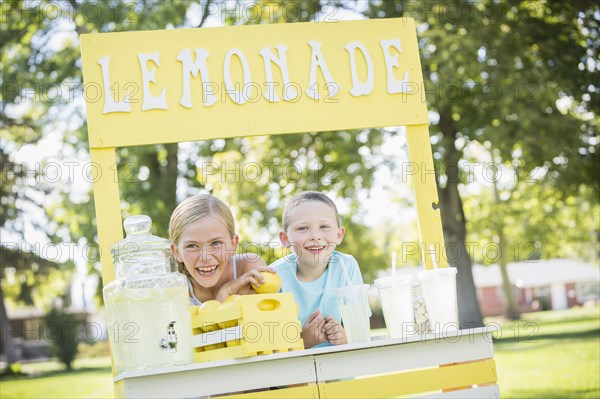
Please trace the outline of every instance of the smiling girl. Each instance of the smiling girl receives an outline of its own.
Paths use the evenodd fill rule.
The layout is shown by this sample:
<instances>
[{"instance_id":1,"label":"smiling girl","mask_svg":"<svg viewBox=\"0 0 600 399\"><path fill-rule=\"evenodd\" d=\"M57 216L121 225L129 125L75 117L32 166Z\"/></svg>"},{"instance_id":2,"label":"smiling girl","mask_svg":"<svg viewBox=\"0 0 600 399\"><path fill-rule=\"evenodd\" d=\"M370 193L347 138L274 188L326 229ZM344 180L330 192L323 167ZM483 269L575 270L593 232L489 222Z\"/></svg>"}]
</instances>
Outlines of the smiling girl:
<instances>
[{"instance_id":1,"label":"smiling girl","mask_svg":"<svg viewBox=\"0 0 600 399\"><path fill-rule=\"evenodd\" d=\"M229 296L235 294L253 294L251 284L259 286L265 281L259 271L275 272L267 266L261 256L254 254L236 254L239 238L235 231L233 216L227 205L220 200L208 194L192 196L180 203L172 213L169 225L169 236L171 243L171 249L178 264L178 270L187 276L190 295L190 305L194 306L210 300L222 301Z\"/></svg>"}]
</instances>

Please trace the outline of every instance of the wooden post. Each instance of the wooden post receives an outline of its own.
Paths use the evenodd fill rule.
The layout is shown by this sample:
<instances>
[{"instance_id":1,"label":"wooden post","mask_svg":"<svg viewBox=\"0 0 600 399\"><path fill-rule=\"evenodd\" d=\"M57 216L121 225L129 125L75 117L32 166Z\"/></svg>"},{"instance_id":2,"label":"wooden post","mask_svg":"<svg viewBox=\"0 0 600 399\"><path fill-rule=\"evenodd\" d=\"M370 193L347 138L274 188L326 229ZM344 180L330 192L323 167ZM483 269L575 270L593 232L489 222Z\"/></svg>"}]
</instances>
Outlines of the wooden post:
<instances>
[{"instance_id":1,"label":"wooden post","mask_svg":"<svg viewBox=\"0 0 600 399\"><path fill-rule=\"evenodd\" d=\"M93 187L99 243L100 247L100 256L102 268L102 276L103 284L106 285L115 278L115 271L109 249L112 244L123 239L120 199L115 148L103 148L101 149L91 148L92 174Z\"/></svg>"},{"instance_id":2,"label":"wooden post","mask_svg":"<svg viewBox=\"0 0 600 399\"><path fill-rule=\"evenodd\" d=\"M436 253L436 260L440 268L448 266L442 227L437 190L428 125L407 126L406 132L409 154L409 160L412 166L409 170L413 171L416 200L416 205L418 213L418 223L420 236L421 254L425 269L428 270L433 268L431 245Z\"/></svg>"}]
</instances>

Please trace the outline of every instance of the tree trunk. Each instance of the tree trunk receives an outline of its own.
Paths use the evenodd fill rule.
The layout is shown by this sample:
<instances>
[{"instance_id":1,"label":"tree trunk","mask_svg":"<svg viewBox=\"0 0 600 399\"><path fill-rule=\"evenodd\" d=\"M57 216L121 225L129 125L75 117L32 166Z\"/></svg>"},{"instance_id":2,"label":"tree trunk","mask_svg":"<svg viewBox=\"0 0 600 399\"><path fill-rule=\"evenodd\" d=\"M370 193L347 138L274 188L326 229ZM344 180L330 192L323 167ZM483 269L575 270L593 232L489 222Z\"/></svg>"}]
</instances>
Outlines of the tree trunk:
<instances>
[{"instance_id":1,"label":"tree trunk","mask_svg":"<svg viewBox=\"0 0 600 399\"><path fill-rule=\"evenodd\" d=\"M502 279L502 286L505 299L506 309L506 317L512 320L517 320L521 317L516 304L513 288L513 286L510 281L507 269L507 265L506 250L507 252L506 240L504 236L504 226L499 226L498 234L499 238L499 248L500 254L499 259L499 263Z\"/></svg>"},{"instance_id":2,"label":"tree trunk","mask_svg":"<svg viewBox=\"0 0 600 399\"><path fill-rule=\"evenodd\" d=\"M4 298L2 288L0 285L0 312L1 334L1 344L2 348L6 355L7 365L7 369L9 369L11 365L15 363L19 360L17 357L17 353L14 340L13 331L14 324L9 322L4 302Z\"/></svg>"},{"instance_id":3,"label":"tree trunk","mask_svg":"<svg viewBox=\"0 0 600 399\"><path fill-rule=\"evenodd\" d=\"M165 160L161 161L159 156L160 150L152 151L144 154L143 163L148 166L150 173L149 181L151 189L152 195L150 203L155 207L152 214L153 223L161 235L168 231L168 224L171 213L175 208L177 204L177 198L176 193L178 174L178 144L164 144L164 150L166 153Z\"/></svg>"},{"instance_id":4,"label":"tree trunk","mask_svg":"<svg viewBox=\"0 0 600 399\"><path fill-rule=\"evenodd\" d=\"M438 184L439 189L440 207L448 263L458 269L457 278L459 321L462 328L470 328L482 326L483 322L472 273L472 261L466 246L466 221L458 187L460 176L458 165L461 154L455 147L456 129L451 118L451 111L448 109L440 115L440 125L444 138L444 162L446 170L447 182L443 188Z\"/></svg>"},{"instance_id":5,"label":"tree trunk","mask_svg":"<svg viewBox=\"0 0 600 399\"><path fill-rule=\"evenodd\" d=\"M506 317L512 320L518 320L520 316L516 303L512 284L511 284L507 269L507 249L504 225L504 214L502 210L505 205L500 198L500 191L498 186L497 171L496 169L493 181L494 199L497 210L495 219L498 238L499 263L502 279L502 287L504 295L506 308L505 311ZM494 151L491 150L492 157L495 157Z\"/></svg>"}]
</instances>

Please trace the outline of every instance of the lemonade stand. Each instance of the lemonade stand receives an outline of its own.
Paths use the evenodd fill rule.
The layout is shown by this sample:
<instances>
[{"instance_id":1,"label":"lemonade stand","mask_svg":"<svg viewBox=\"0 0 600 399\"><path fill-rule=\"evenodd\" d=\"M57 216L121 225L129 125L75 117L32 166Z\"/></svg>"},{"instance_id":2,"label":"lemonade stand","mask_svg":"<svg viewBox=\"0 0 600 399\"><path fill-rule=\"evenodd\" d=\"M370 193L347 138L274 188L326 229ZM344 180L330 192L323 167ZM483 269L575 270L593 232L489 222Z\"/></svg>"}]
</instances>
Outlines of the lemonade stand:
<instances>
[{"instance_id":1,"label":"lemonade stand","mask_svg":"<svg viewBox=\"0 0 600 399\"><path fill-rule=\"evenodd\" d=\"M306 23L81 35L84 84L98 93L95 97L85 93L91 160L103 173L93 182L104 285L116 279L108 247L123 239L118 183L114 178L115 148L247 136L406 125L410 161L422 171L433 171L426 102L414 20L405 18L324 23ZM115 392L117 397L214 397L231 394L246 398L254 397L377 398L404 395L426 397L499 397L490 329L480 329L439 331L309 350L290 345L286 348L221 346L209 356L209 351L196 351L194 363L115 373ZM434 173L424 173L414 181L424 268L433 269L432 253L423 249L444 247ZM253 295L220 313L221 333L228 331L239 340L242 328L262 316L247 309L260 307L249 301L276 300L280 309L294 320L293 305L287 301ZM192 310L193 329L203 318ZM440 270L449 266L441 256L438 263ZM196 330L203 335L212 331Z\"/></svg>"}]
</instances>

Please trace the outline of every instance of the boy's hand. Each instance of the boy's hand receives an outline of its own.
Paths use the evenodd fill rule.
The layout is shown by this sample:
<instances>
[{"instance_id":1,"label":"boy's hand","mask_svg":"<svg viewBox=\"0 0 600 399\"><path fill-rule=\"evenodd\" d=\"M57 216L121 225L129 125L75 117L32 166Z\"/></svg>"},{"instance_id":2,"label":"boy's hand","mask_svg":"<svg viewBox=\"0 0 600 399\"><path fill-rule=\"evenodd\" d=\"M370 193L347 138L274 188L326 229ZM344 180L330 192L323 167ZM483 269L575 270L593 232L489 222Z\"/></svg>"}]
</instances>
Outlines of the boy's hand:
<instances>
[{"instance_id":1,"label":"boy's hand","mask_svg":"<svg viewBox=\"0 0 600 399\"><path fill-rule=\"evenodd\" d=\"M341 324L336 320L329 316L324 319L325 323L323 327L323 330L326 336L327 341L328 341L333 345L339 345L348 343L345 330Z\"/></svg>"},{"instance_id":2,"label":"boy's hand","mask_svg":"<svg viewBox=\"0 0 600 399\"><path fill-rule=\"evenodd\" d=\"M325 320L321 313L317 310L309 316L302 330L301 335L306 349L310 348L323 342L327 339L323 329L325 325Z\"/></svg>"}]
</instances>

